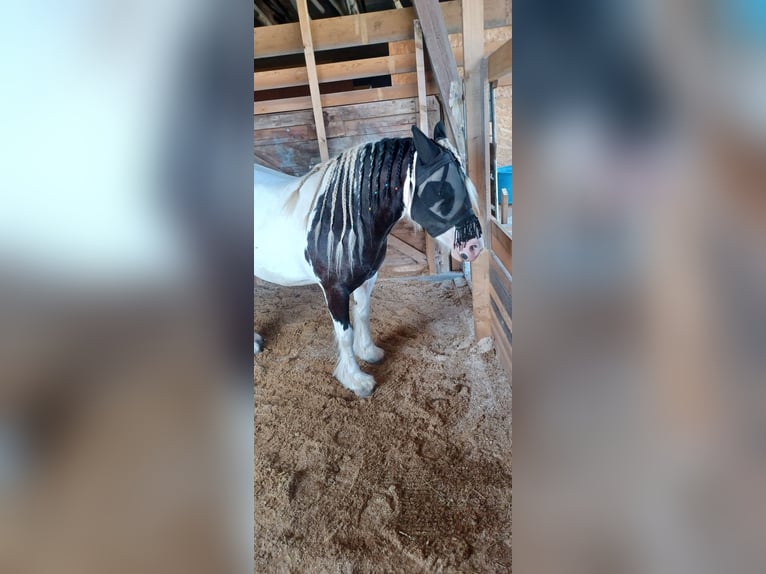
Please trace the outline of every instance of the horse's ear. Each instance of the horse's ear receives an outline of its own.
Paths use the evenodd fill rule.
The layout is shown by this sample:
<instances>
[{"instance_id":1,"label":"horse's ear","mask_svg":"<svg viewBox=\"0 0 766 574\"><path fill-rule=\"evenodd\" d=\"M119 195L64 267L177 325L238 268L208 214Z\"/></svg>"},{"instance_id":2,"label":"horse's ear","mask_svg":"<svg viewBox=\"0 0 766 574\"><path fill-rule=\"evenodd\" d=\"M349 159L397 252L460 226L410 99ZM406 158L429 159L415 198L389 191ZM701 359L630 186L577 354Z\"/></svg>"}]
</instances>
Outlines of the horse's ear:
<instances>
[{"instance_id":1,"label":"horse's ear","mask_svg":"<svg viewBox=\"0 0 766 574\"><path fill-rule=\"evenodd\" d=\"M436 144L416 126L412 125L412 129L414 144L420 160L425 163L429 163L437 157L440 151L440 147Z\"/></svg>"},{"instance_id":2,"label":"horse's ear","mask_svg":"<svg viewBox=\"0 0 766 574\"><path fill-rule=\"evenodd\" d=\"M435 140L444 139L448 138L442 121L439 121L436 125L434 129L434 134L433 139Z\"/></svg>"}]
</instances>

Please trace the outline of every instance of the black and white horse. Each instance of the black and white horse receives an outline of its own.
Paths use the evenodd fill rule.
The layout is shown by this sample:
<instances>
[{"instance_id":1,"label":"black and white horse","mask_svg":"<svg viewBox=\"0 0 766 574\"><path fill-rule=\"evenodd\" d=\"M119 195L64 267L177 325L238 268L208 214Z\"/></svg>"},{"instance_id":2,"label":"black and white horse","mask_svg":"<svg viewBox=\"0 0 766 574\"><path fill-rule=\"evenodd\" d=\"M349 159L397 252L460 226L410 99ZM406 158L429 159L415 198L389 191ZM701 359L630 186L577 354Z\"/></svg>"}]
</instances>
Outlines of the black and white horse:
<instances>
[{"instance_id":1,"label":"black and white horse","mask_svg":"<svg viewBox=\"0 0 766 574\"><path fill-rule=\"evenodd\" d=\"M385 139L351 148L335 158L316 166L305 177L297 178L256 165L254 176L254 272L256 277L285 286L320 284L333 320L339 359L334 374L341 384L361 397L370 396L375 385L373 377L361 371L355 357L369 363L381 362L384 352L372 342L369 325L370 296L386 252L388 235L400 218L411 218L439 242L448 247L456 260L473 261L483 249L480 224L476 215L476 192L439 122L431 139L413 126L413 138ZM260 351L263 339L256 333L254 351ZM355 304L350 308L352 296Z\"/></svg>"}]
</instances>

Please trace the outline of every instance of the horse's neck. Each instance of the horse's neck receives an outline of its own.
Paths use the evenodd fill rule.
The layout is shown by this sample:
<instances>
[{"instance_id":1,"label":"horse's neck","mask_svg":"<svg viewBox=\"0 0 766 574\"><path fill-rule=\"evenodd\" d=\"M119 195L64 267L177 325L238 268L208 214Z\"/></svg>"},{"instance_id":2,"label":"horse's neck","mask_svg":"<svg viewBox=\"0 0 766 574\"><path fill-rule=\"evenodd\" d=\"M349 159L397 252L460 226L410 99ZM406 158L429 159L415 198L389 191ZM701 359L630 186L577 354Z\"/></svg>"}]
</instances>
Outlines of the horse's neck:
<instances>
[{"instance_id":1,"label":"horse's neck","mask_svg":"<svg viewBox=\"0 0 766 574\"><path fill-rule=\"evenodd\" d=\"M337 189L342 197L349 196L348 207L350 211L355 211L365 228L374 232L375 237L384 240L392 228L404 214L404 199L409 178L415 177L412 171L415 147L411 138L383 139L355 148L339 156L327 172L327 189Z\"/></svg>"},{"instance_id":2,"label":"horse's neck","mask_svg":"<svg viewBox=\"0 0 766 574\"><path fill-rule=\"evenodd\" d=\"M414 145L411 138L387 139L350 149L321 167L321 183L314 200L313 216L309 226L309 238L308 255L314 264L324 265L354 279L380 264L388 234L404 213L405 188L410 182L414 153Z\"/></svg>"}]
</instances>

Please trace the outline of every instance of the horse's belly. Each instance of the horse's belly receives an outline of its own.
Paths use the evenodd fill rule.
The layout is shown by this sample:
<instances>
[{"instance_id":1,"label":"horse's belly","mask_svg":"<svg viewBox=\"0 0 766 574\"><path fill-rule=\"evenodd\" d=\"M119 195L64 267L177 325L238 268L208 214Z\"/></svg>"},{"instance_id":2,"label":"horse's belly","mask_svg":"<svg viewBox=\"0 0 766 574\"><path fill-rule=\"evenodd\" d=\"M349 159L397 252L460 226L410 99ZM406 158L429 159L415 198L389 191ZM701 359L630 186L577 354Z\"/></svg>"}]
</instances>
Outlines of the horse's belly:
<instances>
[{"instance_id":1,"label":"horse's belly","mask_svg":"<svg viewBox=\"0 0 766 574\"><path fill-rule=\"evenodd\" d=\"M316 283L317 279L311 266L305 258L306 239L295 232L286 234L287 228L269 225L262 228L256 232L254 246L254 273L256 277L281 285L290 286L304 285Z\"/></svg>"}]
</instances>

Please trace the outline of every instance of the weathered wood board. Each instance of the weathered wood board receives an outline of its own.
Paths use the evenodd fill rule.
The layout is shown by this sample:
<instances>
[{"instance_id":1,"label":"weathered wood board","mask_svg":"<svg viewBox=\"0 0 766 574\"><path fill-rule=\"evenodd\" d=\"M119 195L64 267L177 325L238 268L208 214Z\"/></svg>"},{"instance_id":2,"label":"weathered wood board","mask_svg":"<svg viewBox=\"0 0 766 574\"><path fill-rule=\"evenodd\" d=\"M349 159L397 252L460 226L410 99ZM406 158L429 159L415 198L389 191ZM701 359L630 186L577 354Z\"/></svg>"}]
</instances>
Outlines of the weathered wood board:
<instances>
[{"instance_id":1,"label":"weathered wood board","mask_svg":"<svg viewBox=\"0 0 766 574\"><path fill-rule=\"evenodd\" d=\"M323 114L330 158L353 146L387 137L409 137L411 126L417 124L418 101L417 97L323 108ZM320 160L313 115L310 109L254 116L254 154L260 163L266 163L292 175L302 175ZM433 126L439 120L440 108L436 96L428 96L428 110L430 122Z\"/></svg>"},{"instance_id":2,"label":"weathered wood board","mask_svg":"<svg viewBox=\"0 0 766 574\"><path fill-rule=\"evenodd\" d=\"M491 243L489 273L491 321L491 331L498 354L505 367L511 374L512 362L512 239L493 218L490 223Z\"/></svg>"}]
</instances>

